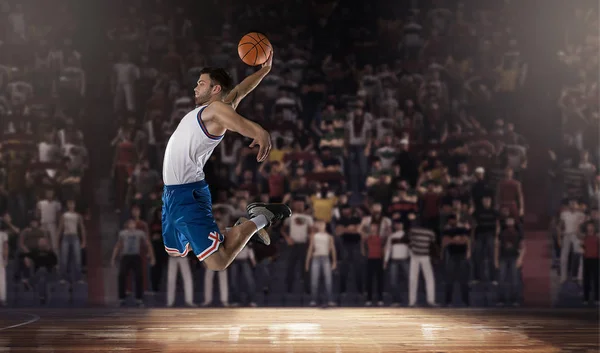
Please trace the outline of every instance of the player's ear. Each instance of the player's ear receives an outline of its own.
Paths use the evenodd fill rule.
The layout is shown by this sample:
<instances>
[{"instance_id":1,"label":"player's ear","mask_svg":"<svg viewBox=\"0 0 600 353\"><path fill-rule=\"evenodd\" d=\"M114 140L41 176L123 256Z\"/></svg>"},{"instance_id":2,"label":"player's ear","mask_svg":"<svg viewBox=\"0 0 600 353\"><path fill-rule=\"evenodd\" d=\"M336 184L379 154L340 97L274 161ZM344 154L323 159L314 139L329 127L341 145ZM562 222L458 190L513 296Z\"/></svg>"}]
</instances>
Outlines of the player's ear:
<instances>
[{"instance_id":1,"label":"player's ear","mask_svg":"<svg viewBox=\"0 0 600 353\"><path fill-rule=\"evenodd\" d=\"M220 85L214 85L212 89L214 94L217 94L222 92L222 86Z\"/></svg>"}]
</instances>

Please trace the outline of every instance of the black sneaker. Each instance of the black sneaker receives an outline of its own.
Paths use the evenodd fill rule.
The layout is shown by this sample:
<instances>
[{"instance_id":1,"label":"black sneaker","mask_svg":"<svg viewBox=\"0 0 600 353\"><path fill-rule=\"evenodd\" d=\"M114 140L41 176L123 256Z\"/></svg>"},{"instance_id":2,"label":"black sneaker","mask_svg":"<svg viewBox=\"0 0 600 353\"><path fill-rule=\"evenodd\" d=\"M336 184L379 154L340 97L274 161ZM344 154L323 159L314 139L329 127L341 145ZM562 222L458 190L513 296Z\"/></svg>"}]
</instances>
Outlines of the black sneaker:
<instances>
[{"instance_id":1,"label":"black sneaker","mask_svg":"<svg viewBox=\"0 0 600 353\"><path fill-rule=\"evenodd\" d=\"M264 228L259 230L252 236L251 241L260 243L267 246L270 245L270 237L267 231ZM250 221L248 219L244 217L240 217L236 223L235 222L235 226L239 225L248 221Z\"/></svg>"},{"instance_id":2,"label":"black sneaker","mask_svg":"<svg viewBox=\"0 0 600 353\"><path fill-rule=\"evenodd\" d=\"M288 206L284 204L276 203L252 203L247 206L247 210L250 219L259 215L264 215L269 223L265 228L269 227L274 223L282 220L291 216L292 212Z\"/></svg>"}]
</instances>

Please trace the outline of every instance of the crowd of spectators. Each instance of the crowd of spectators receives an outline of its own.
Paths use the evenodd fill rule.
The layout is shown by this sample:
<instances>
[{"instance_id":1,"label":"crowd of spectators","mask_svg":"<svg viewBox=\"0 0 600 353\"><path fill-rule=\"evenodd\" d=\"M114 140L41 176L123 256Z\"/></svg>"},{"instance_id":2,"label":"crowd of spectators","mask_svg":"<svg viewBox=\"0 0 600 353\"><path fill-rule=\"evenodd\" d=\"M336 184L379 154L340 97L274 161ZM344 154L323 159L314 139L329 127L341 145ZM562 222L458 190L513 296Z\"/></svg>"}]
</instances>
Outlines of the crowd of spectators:
<instances>
[{"instance_id":1,"label":"crowd of spectators","mask_svg":"<svg viewBox=\"0 0 600 353\"><path fill-rule=\"evenodd\" d=\"M137 214L136 225L128 221L114 252L136 257L135 264L121 260L121 279L131 268L140 287L159 293L167 282L167 305L173 305L178 268L184 277L186 305L194 306L190 261L167 257L162 244L160 216L162 154L171 132L185 113L193 108L192 91L201 69L206 66L225 67L237 83L256 69L243 65L236 52L237 38L257 28L268 36L275 49L273 68L257 89L242 102L237 112L267 128L275 144L268 161L258 165L255 151L244 137L228 133L211 157L204 171L213 196L214 214L222 228L230 227L244 211L246 203L256 200L290 203L294 211L292 218L271 230L274 242L269 248L250 243L227 271L218 272L222 304L244 301L254 307L256 292L292 297L302 282L302 292L310 293L309 306L319 302L319 275L324 274L327 295L322 304L333 305L354 292L365 305L383 305L383 291L390 287L393 305L398 305L409 291L408 305L416 306L419 273L424 273L428 304L453 304L453 284L460 284L462 304L470 305L469 293L481 282L500 304L519 305L520 268L526 257L522 226L525 207L520 178L527 165L527 142L514 128L519 109L512 103L528 73L511 26L511 3L450 2L436 1L412 9L380 1L344 5L329 1L256 4L252 2L202 3L202 11L194 4L156 2L133 4L121 10L108 34L112 40L114 109L122 122L113 143L115 150L113 170L116 209L124 221ZM204 306L212 303L214 272L205 271ZM272 279L280 268L285 268L283 287ZM445 284L445 296L436 299L435 283ZM138 290L135 296L141 306L143 291ZM134 227L151 240L146 243ZM120 299L125 299L125 289L121 288Z\"/></svg>"},{"instance_id":2,"label":"crowd of spectators","mask_svg":"<svg viewBox=\"0 0 600 353\"><path fill-rule=\"evenodd\" d=\"M598 101L598 86L600 38L598 34L598 10L578 7L568 18L568 25L564 34L564 49L558 52L558 57L563 65L565 80L558 100L562 121L563 140L561 145L550 151L551 167L549 175L551 190L551 213L553 217L551 225L554 237L555 268L559 271L561 284L575 282L583 292L584 305L593 300L597 305L599 289L598 283L599 223L598 207L600 200L600 148L598 132L600 119Z\"/></svg>"},{"instance_id":3,"label":"crowd of spectators","mask_svg":"<svg viewBox=\"0 0 600 353\"><path fill-rule=\"evenodd\" d=\"M0 274L0 306L6 305L8 289L32 291L36 300L43 302L48 299L49 282L58 282L66 286L83 281L83 257L86 244L84 219L87 215L84 178L88 167L88 155L81 129L86 89L86 75L81 65L83 57L72 41L76 26L69 2L50 3L46 2L16 2L0 1L0 106L1 135L0 152Z\"/></svg>"}]
</instances>

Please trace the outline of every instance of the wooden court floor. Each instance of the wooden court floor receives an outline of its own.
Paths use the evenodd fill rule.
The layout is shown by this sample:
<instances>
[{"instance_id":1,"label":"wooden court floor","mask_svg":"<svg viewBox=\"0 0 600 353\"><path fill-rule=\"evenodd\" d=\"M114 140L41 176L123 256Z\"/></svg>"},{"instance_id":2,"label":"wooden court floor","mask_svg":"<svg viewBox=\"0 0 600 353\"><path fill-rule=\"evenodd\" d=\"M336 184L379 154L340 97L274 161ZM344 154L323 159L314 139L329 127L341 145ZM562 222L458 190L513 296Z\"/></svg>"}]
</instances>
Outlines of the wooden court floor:
<instances>
[{"instance_id":1,"label":"wooden court floor","mask_svg":"<svg viewBox=\"0 0 600 353\"><path fill-rule=\"evenodd\" d=\"M598 312L594 310L537 310L515 309L490 310L470 309L440 309L352 308L314 309L254 308L250 309L128 309L0 310L0 352L214 352L259 353L282 352L331 353L422 352L450 353L485 352L599 352Z\"/></svg>"}]
</instances>

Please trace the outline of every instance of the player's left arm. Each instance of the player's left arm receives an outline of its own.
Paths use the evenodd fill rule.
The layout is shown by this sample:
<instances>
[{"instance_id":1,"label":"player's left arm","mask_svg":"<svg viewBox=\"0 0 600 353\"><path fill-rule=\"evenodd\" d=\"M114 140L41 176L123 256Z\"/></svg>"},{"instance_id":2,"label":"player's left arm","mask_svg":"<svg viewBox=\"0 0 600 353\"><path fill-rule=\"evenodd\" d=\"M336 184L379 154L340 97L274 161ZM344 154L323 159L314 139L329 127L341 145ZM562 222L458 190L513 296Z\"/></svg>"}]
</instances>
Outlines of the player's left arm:
<instances>
[{"instance_id":1,"label":"player's left arm","mask_svg":"<svg viewBox=\"0 0 600 353\"><path fill-rule=\"evenodd\" d=\"M231 105L235 110L239 104L242 100L245 97L256 88L265 76L270 72L272 65L273 55L273 51L271 51L271 54L268 60L262 65L261 69L251 75L247 77L230 92L225 98L222 102Z\"/></svg>"}]
</instances>

